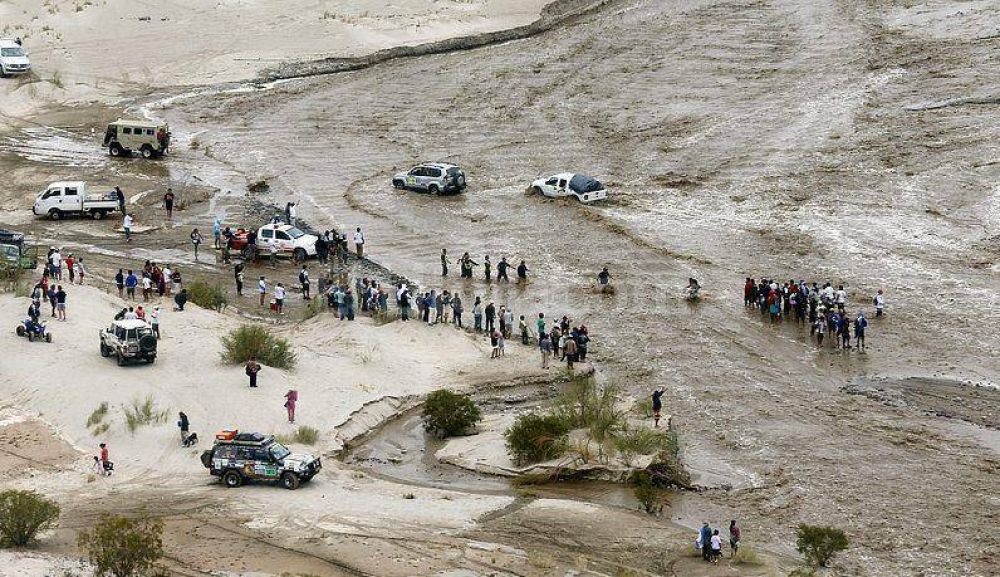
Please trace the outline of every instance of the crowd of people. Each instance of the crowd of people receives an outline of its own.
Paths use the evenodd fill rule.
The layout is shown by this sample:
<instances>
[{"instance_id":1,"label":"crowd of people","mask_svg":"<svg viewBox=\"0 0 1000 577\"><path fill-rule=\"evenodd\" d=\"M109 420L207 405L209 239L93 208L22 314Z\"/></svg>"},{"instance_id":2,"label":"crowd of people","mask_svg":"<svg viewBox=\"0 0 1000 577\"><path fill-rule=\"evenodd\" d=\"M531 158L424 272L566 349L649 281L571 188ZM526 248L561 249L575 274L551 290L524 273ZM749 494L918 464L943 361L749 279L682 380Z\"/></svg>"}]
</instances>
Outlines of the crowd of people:
<instances>
[{"instance_id":1,"label":"crowd of people","mask_svg":"<svg viewBox=\"0 0 1000 577\"><path fill-rule=\"evenodd\" d=\"M744 306L748 309L755 309L771 323L794 322L804 325L808 323L811 337L815 339L817 346L823 346L826 335L830 335L830 347L847 351L856 348L861 351L866 351L866 332L869 322L863 310L859 310L852 316L848 311L848 296L843 284L836 287L827 281L821 288L816 282L790 280L786 282L763 278L758 281L747 276L744 288ZM877 318L884 315L885 302L884 293L880 288L872 300ZM854 344L852 348L852 329Z\"/></svg>"},{"instance_id":2,"label":"crowd of people","mask_svg":"<svg viewBox=\"0 0 1000 577\"><path fill-rule=\"evenodd\" d=\"M700 550L703 560L710 563L718 563L722 557L723 543L723 539L718 528L713 529L708 522L704 522L698 533L695 544L696 549ZM738 554L739 546L741 539L741 532L740 528L735 520L731 520L728 531L730 548L730 558L734 557Z\"/></svg>"}]
</instances>

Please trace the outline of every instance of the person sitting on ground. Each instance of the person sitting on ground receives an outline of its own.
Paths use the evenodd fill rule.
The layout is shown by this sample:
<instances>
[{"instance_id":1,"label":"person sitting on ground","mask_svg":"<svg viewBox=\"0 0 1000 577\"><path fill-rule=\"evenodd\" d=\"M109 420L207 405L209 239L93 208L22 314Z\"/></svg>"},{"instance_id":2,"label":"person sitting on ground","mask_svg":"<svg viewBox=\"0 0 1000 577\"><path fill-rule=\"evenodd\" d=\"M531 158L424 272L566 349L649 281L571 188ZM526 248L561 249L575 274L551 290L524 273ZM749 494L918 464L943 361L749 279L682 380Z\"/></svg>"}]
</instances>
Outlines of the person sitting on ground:
<instances>
[{"instance_id":1,"label":"person sitting on ground","mask_svg":"<svg viewBox=\"0 0 1000 577\"><path fill-rule=\"evenodd\" d=\"M689 278L689 283L686 288L686 295L688 299L694 299L699 297L700 287L698 281L694 278Z\"/></svg>"},{"instance_id":2,"label":"person sitting on ground","mask_svg":"<svg viewBox=\"0 0 1000 577\"><path fill-rule=\"evenodd\" d=\"M175 310L179 311L183 311L186 303L188 299L187 289L183 288L177 295L175 295L174 299L176 306Z\"/></svg>"}]
</instances>

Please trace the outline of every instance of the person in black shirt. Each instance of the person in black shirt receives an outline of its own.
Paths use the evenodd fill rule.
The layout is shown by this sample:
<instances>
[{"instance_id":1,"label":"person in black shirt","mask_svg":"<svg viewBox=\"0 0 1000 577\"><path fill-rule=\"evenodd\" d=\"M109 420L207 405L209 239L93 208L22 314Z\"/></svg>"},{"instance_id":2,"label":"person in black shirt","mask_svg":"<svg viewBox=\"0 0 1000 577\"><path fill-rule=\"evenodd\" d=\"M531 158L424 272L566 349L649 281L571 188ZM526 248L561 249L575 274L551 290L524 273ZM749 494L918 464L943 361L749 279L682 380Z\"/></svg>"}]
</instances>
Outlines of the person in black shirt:
<instances>
[{"instance_id":1,"label":"person in black shirt","mask_svg":"<svg viewBox=\"0 0 1000 577\"><path fill-rule=\"evenodd\" d=\"M661 415L662 403L661 398L665 390L660 388L659 390L654 390L652 394L652 405L654 421L654 427L658 428Z\"/></svg>"}]
</instances>

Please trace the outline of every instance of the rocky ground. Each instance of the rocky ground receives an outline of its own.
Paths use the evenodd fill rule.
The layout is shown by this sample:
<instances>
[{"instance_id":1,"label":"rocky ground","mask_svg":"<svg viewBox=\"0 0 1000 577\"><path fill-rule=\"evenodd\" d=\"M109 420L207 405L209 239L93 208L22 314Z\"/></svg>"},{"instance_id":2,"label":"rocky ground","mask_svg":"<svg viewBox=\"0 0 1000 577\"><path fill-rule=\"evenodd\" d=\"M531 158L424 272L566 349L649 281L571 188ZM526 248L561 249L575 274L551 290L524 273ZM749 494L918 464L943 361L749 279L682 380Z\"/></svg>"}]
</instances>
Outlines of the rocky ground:
<instances>
[{"instance_id":1,"label":"rocky ground","mask_svg":"<svg viewBox=\"0 0 1000 577\"><path fill-rule=\"evenodd\" d=\"M190 226L209 228L213 214L242 222L246 183L265 179L271 188L259 199L277 204L296 199L313 226L364 227L373 259L418 283L486 296L530 314L567 315L590 326L599 371L639 395L665 385L687 463L705 492L675 500L669 516L684 527L739 517L746 537L787 566L798 522L844 527L853 542L839 564L847 575L996 575L998 504L998 291L1000 216L995 56L1000 40L1000 11L992 3L754 0L750 2L611 0L521 40L387 61L349 72L236 90L175 90L137 99L148 113L170 119L178 147L163 164L106 163L75 109L50 109L31 118L42 126L70 127L54 135L10 132L1 161L24 183L5 197L0 220L88 253L104 278L122 259L164 258L202 275L228 278L213 262L193 262L184 242ZM442 568L438 561L456 554L484 573L507 553L513 573L540 574L573 566L579 553L592 571L610 572L615 562L654 573L697 574L681 555L691 531L648 544L648 535L677 528L606 508L607 526L582 525L592 505L540 502L521 508L516 501L462 533L452 533L416 555L408 541L335 530L308 537L344 560L391 542L428 563L413 572ZM763 276L844 283L853 311L867 309L875 289L887 291L888 315L871 323L867 354L815 348L802 326L769 324L741 304L743 278ZM77 173L138 192L139 221L156 227L136 248L125 247L114 233L115 223L42 223L23 214L27 196L69 165ZM533 281L524 288L440 279L437 255L444 249L528 261ZM389 176L420 160L455 160L470 174L470 190L462 197L436 198L394 190ZM592 173L609 185L613 198L602 207L547 201L523 192L532 179L564 169ZM173 227L165 226L156 202L168 180L192 201ZM706 286L703 302L689 306L679 293L690 275ZM603 265L611 267L617 293L595 295L593 278ZM642 547L677 552L663 561ZM468 543L490 540L489 554ZM98 119L121 112L99 106Z\"/></svg>"}]
</instances>

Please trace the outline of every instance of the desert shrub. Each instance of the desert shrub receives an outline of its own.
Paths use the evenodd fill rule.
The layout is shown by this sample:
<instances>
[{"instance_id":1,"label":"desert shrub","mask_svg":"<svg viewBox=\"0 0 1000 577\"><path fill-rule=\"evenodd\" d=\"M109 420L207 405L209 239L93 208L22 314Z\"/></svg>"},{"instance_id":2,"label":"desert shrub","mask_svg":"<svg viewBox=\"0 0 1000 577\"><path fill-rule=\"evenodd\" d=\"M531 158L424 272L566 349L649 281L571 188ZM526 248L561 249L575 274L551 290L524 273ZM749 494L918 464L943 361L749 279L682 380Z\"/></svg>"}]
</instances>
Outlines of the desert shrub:
<instances>
[{"instance_id":1,"label":"desert shrub","mask_svg":"<svg viewBox=\"0 0 1000 577\"><path fill-rule=\"evenodd\" d=\"M558 415L545 415L534 413L528 413L518 417L510 428L505 432L506 446L508 451L516 462L523 464L544 461L558 457L564 452L568 433L572 428L570 423L564 418Z\"/></svg>"},{"instance_id":2,"label":"desert shrub","mask_svg":"<svg viewBox=\"0 0 1000 577\"><path fill-rule=\"evenodd\" d=\"M685 488L691 488L691 480L690 475L683 465L680 458L680 445L678 437L675 431L669 431L662 436L662 444L661 449L653 463L646 469L653 475L654 483L660 486L674 485Z\"/></svg>"},{"instance_id":3,"label":"desert shrub","mask_svg":"<svg viewBox=\"0 0 1000 577\"><path fill-rule=\"evenodd\" d=\"M812 568L797 568L789 573L787 577L816 577L816 570Z\"/></svg>"},{"instance_id":4,"label":"desert shrub","mask_svg":"<svg viewBox=\"0 0 1000 577\"><path fill-rule=\"evenodd\" d=\"M53 526L60 515L60 508L56 503L33 491L19 490L7 490L0 493L0 546L7 547L11 546L22 547L33 541L38 533Z\"/></svg>"},{"instance_id":5,"label":"desert shrub","mask_svg":"<svg viewBox=\"0 0 1000 577\"><path fill-rule=\"evenodd\" d=\"M112 515L106 515L90 530L81 531L78 535L78 544L95 568L95 576L132 577L145 574L154 569L156 563L163 555L162 535L163 531L163 522L157 519L143 518L133 519Z\"/></svg>"},{"instance_id":6,"label":"desert shrub","mask_svg":"<svg viewBox=\"0 0 1000 577\"><path fill-rule=\"evenodd\" d=\"M802 553L807 563L815 567L826 567L835 555L839 552L847 549L849 542L845 533L840 529L828 526L816 526L804 524L800 524L797 531L797 540L796 545L798 552Z\"/></svg>"},{"instance_id":7,"label":"desert shrub","mask_svg":"<svg viewBox=\"0 0 1000 577\"><path fill-rule=\"evenodd\" d=\"M107 402L102 402L91 414L88 418L86 425L88 428L102 422L108 411L109 407Z\"/></svg>"},{"instance_id":8,"label":"desert shrub","mask_svg":"<svg viewBox=\"0 0 1000 577\"><path fill-rule=\"evenodd\" d=\"M753 548L744 545L740 545L738 552L732 559L731 563L734 565L753 566L761 566L765 564L764 560L759 555Z\"/></svg>"},{"instance_id":9,"label":"desert shrub","mask_svg":"<svg viewBox=\"0 0 1000 577\"><path fill-rule=\"evenodd\" d=\"M373 323L375 326L379 326L397 321L399 317L398 311L391 309L384 311L378 311L373 314Z\"/></svg>"},{"instance_id":10,"label":"desert shrub","mask_svg":"<svg viewBox=\"0 0 1000 577\"><path fill-rule=\"evenodd\" d=\"M253 325L243 325L222 338L223 349L221 356L224 361L233 364L242 364L255 356L259 363L273 367L285 369L290 369L294 367L296 360L296 356L288 341L280 337L274 336L266 327Z\"/></svg>"},{"instance_id":11,"label":"desert shrub","mask_svg":"<svg viewBox=\"0 0 1000 577\"><path fill-rule=\"evenodd\" d=\"M166 421L168 417L168 409L159 410L156 408L154 399L151 395L147 395L143 400L134 397L128 405L123 406L123 410L125 417L127 427L130 433L134 433L139 427L155 423L161 423Z\"/></svg>"},{"instance_id":12,"label":"desert shrub","mask_svg":"<svg viewBox=\"0 0 1000 577\"><path fill-rule=\"evenodd\" d=\"M308 320L320 314L326 307L326 302L324 298L315 297L310 300L303 311L303 320Z\"/></svg>"},{"instance_id":13,"label":"desert shrub","mask_svg":"<svg viewBox=\"0 0 1000 577\"><path fill-rule=\"evenodd\" d=\"M635 471L629 478L629 482L633 488L634 495L643 507L646 513L651 514L656 514L660 512L662 508L664 500L661 492L654 483L651 475L645 471Z\"/></svg>"},{"instance_id":14,"label":"desert shrub","mask_svg":"<svg viewBox=\"0 0 1000 577\"><path fill-rule=\"evenodd\" d=\"M625 425L625 414L617 406L621 390L616 386L608 385L599 389L592 378L581 378L572 382L568 390L556 400L554 412L569 423L572 428L588 428L591 438L599 442L611 437Z\"/></svg>"},{"instance_id":15,"label":"desert shrub","mask_svg":"<svg viewBox=\"0 0 1000 577\"><path fill-rule=\"evenodd\" d=\"M224 290L219 284L213 284L200 280L196 280L185 285L188 292L188 296L190 301L202 308L221 312L228 305L228 300Z\"/></svg>"},{"instance_id":16,"label":"desert shrub","mask_svg":"<svg viewBox=\"0 0 1000 577\"><path fill-rule=\"evenodd\" d=\"M619 435L614 438L614 445L625 464L631 466L636 456L654 454L667 445L667 441L664 435L648 428L633 428L625 430Z\"/></svg>"},{"instance_id":17,"label":"desert shrub","mask_svg":"<svg viewBox=\"0 0 1000 577\"><path fill-rule=\"evenodd\" d=\"M317 441L319 437L319 431L313 427L305 426L298 427L293 435L287 436L281 435L277 436L277 440L284 444L297 444L314 445Z\"/></svg>"},{"instance_id":18,"label":"desert shrub","mask_svg":"<svg viewBox=\"0 0 1000 577\"><path fill-rule=\"evenodd\" d=\"M480 410L468 395L458 394L446 389L440 389L431 393L424 403L422 416L425 429L443 438L458 435L472 427L482 418Z\"/></svg>"}]
</instances>

